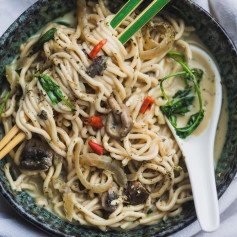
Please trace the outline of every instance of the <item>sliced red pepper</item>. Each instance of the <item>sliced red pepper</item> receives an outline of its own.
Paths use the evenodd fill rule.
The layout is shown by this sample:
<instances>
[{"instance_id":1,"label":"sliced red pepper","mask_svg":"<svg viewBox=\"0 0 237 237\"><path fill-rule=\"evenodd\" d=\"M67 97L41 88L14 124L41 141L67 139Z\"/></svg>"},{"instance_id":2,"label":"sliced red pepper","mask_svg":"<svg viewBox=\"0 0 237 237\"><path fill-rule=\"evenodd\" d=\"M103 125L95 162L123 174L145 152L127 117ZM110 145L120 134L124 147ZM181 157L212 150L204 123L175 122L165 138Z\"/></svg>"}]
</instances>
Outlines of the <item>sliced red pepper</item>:
<instances>
[{"instance_id":1,"label":"sliced red pepper","mask_svg":"<svg viewBox=\"0 0 237 237\"><path fill-rule=\"evenodd\" d=\"M91 148L96 154L100 155L104 154L103 153L104 148L100 145L96 143L89 141L88 143Z\"/></svg>"},{"instance_id":2,"label":"sliced red pepper","mask_svg":"<svg viewBox=\"0 0 237 237\"><path fill-rule=\"evenodd\" d=\"M92 59L95 59L97 55L101 49L107 42L109 40L106 39L104 39L98 43L92 50L89 55Z\"/></svg>"},{"instance_id":3,"label":"sliced red pepper","mask_svg":"<svg viewBox=\"0 0 237 237\"><path fill-rule=\"evenodd\" d=\"M141 110L140 108L140 113L144 114L147 110L150 110L152 106L155 102L155 101L152 97L148 96L147 96L142 105Z\"/></svg>"},{"instance_id":4,"label":"sliced red pepper","mask_svg":"<svg viewBox=\"0 0 237 237\"><path fill-rule=\"evenodd\" d=\"M102 121L102 118L97 116L92 116L91 118L86 120L83 122L85 125L89 125L96 128L100 128L104 127L104 125Z\"/></svg>"}]
</instances>

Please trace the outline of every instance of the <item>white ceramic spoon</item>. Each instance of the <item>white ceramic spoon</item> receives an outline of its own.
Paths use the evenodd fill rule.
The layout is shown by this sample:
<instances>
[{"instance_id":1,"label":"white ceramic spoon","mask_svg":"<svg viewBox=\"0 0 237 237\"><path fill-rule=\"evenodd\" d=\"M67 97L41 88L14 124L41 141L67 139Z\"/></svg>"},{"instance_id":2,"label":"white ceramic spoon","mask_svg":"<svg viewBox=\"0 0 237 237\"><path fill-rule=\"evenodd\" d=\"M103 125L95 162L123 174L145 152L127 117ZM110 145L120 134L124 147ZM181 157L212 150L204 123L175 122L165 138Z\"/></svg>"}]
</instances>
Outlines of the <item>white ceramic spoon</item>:
<instances>
[{"instance_id":1,"label":"white ceramic spoon","mask_svg":"<svg viewBox=\"0 0 237 237\"><path fill-rule=\"evenodd\" d=\"M175 130L166 118L168 124L184 156L189 174L197 217L201 226L202 230L209 232L214 231L218 228L220 220L217 194L215 182L214 167L214 147L215 135L221 108L222 98L221 78L216 65L209 55L201 49L195 46L191 46L191 50L196 52L204 56L210 64L215 75L216 83L216 94L213 112L211 119L207 128L202 133L197 136L191 135L185 139L180 139L176 134Z\"/></svg>"}]
</instances>

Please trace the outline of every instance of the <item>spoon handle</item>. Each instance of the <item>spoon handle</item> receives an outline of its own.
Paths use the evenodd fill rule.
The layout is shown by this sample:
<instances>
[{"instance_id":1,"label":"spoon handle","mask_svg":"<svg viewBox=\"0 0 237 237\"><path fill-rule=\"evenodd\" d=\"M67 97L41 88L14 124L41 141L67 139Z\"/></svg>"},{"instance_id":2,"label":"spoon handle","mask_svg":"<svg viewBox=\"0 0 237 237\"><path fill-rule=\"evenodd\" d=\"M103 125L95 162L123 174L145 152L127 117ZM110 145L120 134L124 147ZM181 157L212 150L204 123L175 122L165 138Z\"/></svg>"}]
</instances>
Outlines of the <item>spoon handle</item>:
<instances>
[{"instance_id":1,"label":"spoon handle","mask_svg":"<svg viewBox=\"0 0 237 237\"><path fill-rule=\"evenodd\" d=\"M202 138L206 141L203 141L202 146L199 145L201 141L197 142L192 141L192 143L188 144L188 147L185 147L183 155L187 157L186 162L187 167L189 172L190 181L191 183L194 200L197 216L202 229L208 232L215 231L218 227L220 222L218 205L217 192L215 182L213 155L213 142L207 141L211 138L207 136Z\"/></svg>"}]
</instances>

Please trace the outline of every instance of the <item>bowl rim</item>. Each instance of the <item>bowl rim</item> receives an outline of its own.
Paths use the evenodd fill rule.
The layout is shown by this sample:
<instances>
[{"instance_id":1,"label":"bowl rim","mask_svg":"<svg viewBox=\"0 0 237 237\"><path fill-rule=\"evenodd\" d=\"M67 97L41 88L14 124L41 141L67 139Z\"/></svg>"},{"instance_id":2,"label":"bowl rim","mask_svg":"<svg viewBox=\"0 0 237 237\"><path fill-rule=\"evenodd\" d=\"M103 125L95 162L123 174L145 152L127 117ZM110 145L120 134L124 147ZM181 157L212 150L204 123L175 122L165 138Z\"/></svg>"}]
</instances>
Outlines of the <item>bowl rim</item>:
<instances>
[{"instance_id":1,"label":"bowl rim","mask_svg":"<svg viewBox=\"0 0 237 237\"><path fill-rule=\"evenodd\" d=\"M17 203L17 201L13 199L11 194L5 189L4 185L0 181L0 193L2 196L15 212L25 219L27 222L32 224L39 229L51 235L64 236L72 236L62 232L58 229L54 229L47 225L36 219L34 215L27 212L21 205ZM15 26L22 23L21 16L27 17L42 7L42 3L48 3L53 0L38 0L27 8L7 29L0 37L0 48L6 43L8 38L15 30ZM226 31L214 17L202 7L196 3L188 0L185 0L185 4L189 4L189 6L193 5L192 6L206 15L206 17L213 21L216 26L224 36L230 48L232 48L237 59L237 47L231 38ZM185 220L185 222L180 225L176 225L176 228L170 230L166 230L163 236L167 236L167 235L176 233L181 230L187 227L197 219L196 214ZM218 199L222 196L229 186L237 172L237 168L233 167L235 168L232 172L233 177L228 178L224 188L218 190ZM234 160L237 161L237 156ZM158 236L157 234L153 236Z\"/></svg>"}]
</instances>

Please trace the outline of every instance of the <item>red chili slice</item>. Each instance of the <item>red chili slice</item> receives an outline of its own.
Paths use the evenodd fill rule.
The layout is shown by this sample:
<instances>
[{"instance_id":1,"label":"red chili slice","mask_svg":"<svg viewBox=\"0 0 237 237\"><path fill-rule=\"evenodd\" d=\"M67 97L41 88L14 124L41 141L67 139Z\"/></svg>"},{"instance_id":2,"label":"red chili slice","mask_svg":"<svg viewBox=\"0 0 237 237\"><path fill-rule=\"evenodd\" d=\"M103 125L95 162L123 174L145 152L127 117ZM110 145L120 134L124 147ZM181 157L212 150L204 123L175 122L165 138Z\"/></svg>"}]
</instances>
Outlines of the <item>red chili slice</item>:
<instances>
[{"instance_id":1,"label":"red chili slice","mask_svg":"<svg viewBox=\"0 0 237 237\"><path fill-rule=\"evenodd\" d=\"M96 128L100 128L104 127L104 125L101 117L96 116L92 116L90 119L86 120L83 122L85 125L89 125Z\"/></svg>"},{"instance_id":2,"label":"red chili slice","mask_svg":"<svg viewBox=\"0 0 237 237\"><path fill-rule=\"evenodd\" d=\"M91 148L96 154L100 155L104 154L103 153L104 148L100 145L96 143L89 141L88 143Z\"/></svg>"},{"instance_id":3,"label":"red chili slice","mask_svg":"<svg viewBox=\"0 0 237 237\"><path fill-rule=\"evenodd\" d=\"M141 110L140 108L140 113L144 114L147 110L150 110L152 106L155 102L155 101L152 97L148 96L147 96L142 105Z\"/></svg>"},{"instance_id":4,"label":"red chili slice","mask_svg":"<svg viewBox=\"0 0 237 237\"><path fill-rule=\"evenodd\" d=\"M95 59L97 55L101 49L107 42L109 40L106 39L104 39L98 43L92 50L89 55L92 59Z\"/></svg>"}]
</instances>

